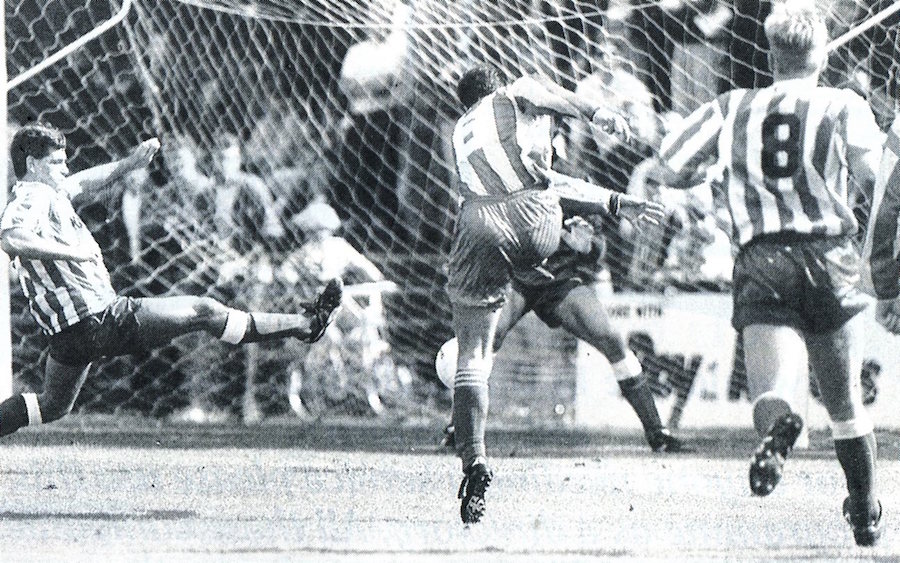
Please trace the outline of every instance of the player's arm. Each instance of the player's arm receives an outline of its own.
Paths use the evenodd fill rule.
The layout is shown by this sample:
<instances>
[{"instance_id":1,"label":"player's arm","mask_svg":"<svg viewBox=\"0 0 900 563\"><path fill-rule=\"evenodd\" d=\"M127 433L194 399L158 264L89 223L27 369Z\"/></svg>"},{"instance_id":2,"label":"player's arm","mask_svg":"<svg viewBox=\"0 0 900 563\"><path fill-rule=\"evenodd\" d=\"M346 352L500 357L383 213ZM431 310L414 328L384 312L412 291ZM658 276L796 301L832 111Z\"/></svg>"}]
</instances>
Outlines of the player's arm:
<instances>
[{"instance_id":1,"label":"player's arm","mask_svg":"<svg viewBox=\"0 0 900 563\"><path fill-rule=\"evenodd\" d=\"M722 97L701 106L665 135L656 161L647 170L646 181L679 189L687 189L696 185L703 176L698 174L701 168L718 157L718 139L724 120L721 104Z\"/></svg>"},{"instance_id":2,"label":"player's arm","mask_svg":"<svg viewBox=\"0 0 900 563\"><path fill-rule=\"evenodd\" d=\"M846 140L848 167L851 176L863 192L867 201L873 201L873 190L882 156L885 138L877 124L873 113L868 103L861 97L854 93L851 97L847 107L847 118L843 128Z\"/></svg>"},{"instance_id":3,"label":"player's arm","mask_svg":"<svg viewBox=\"0 0 900 563\"><path fill-rule=\"evenodd\" d=\"M75 201L90 199L95 199L101 201L112 201L123 183L119 181L130 172L148 165L160 147L158 138L152 138L141 143L126 157L112 162L92 167L71 175L66 178L61 187Z\"/></svg>"},{"instance_id":4,"label":"player's arm","mask_svg":"<svg viewBox=\"0 0 900 563\"><path fill-rule=\"evenodd\" d=\"M873 200L869 223L867 229L864 253L865 265L869 271L872 288L879 300L876 309L876 319L887 329L895 333L900 332L900 262L898 258L897 240L898 218L900 214L900 135L900 118L888 135L882 159L881 169L873 191Z\"/></svg>"},{"instance_id":5,"label":"player's arm","mask_svg":"<svg viewBox=\"0 0 900 563\"><path fill-rule=\"evenodd\" d=\"M507 87L507 91L524 111L537 114L555 113L564 116L588 120L609 133L618 135L626 141L631 137L627 119L610 106L598 106L586 100L575 93L560 86L548 78L536 74L521 77Z\"/></svg>"},{"instance_id":6,"label":"player's arm","mask_svg":"<svg viewBox=\"0 0 900 563\"><path fill-rule=\"evenodd\" d=\"M613 215L622 217L632 222L645 222L657 224L665 217L665 209L662 204L650 201L634 196L617 192L595 185L583 180L562 174L552 170L538 170L549 184L547 189L557 194L560 198L562 206L569 211L590 214L602 211Z\"/></svg>"},{"instance_id":7,"label":"player's arm","mask_svg":"<svg viewBox=\"0 0 900 563\"><path fill-rule=\"evenodd\" d=\"M0 234L0 248L10 256L24 259L41 260L67 260L79 262L89 260L97 256L91 249L70 245L56 240L43 237L28 229L20 227L3 230Z\"/></svg>"}]
</instances>

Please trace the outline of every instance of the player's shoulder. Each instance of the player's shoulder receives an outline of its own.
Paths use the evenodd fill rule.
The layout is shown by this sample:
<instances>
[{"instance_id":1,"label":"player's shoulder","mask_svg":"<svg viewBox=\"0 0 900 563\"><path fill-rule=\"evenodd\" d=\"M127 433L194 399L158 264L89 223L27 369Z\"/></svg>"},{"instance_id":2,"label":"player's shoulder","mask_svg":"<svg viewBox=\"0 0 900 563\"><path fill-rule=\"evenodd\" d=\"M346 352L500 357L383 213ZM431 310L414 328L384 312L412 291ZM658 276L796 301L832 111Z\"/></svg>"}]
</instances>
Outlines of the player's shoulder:
<instances>
[{"instance_id":1,"label":"player's shoulder","mask_svg":"<svg viewBox=\"0 0 900 563\"><path fill-rule=\"evenodd\" d=\"M871 113L871 107L862 95L852 89L848 88L824 86L819 86L809 91L809 97L825 101L835 105L840 110L847 109L851 111L866 111Z\"/></svg>"},{"instance_id":2,"label":"player's shoulder","mask_svg":"<svg viewBox=\"0 0 900 563\"><path fill-rule=\"evenodd\" d=\"M8 204L17 204L26 208L31 208L37 201L45 201L49 202L55 194L54 188L47 184L41 182L25 181L20 180L14 183L11 189L11 198Z\"/></svg>"}]
</instances>

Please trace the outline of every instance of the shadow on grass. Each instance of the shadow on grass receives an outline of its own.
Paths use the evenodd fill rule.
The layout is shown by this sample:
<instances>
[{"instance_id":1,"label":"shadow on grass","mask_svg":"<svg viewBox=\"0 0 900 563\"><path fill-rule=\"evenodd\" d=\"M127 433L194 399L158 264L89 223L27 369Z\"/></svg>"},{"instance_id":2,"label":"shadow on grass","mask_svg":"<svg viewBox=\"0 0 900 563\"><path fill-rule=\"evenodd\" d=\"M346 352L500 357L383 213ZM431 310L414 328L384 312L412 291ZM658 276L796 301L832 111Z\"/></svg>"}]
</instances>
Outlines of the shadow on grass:
<instances>
[{"instance_id":1,"label":"shadow on grass","mask_svg":"<svg viewBox=\"0 0 900 563\"><path fill-rule=\"evenodd\" d=\"M320 450L452 455L452 451L438 445L442 436L443 423L381 419L348 419L305 422L292 419L278 419L254 425L244 425L236 423L200 424L181 422L163 422L137 418L73 416L58 422L35 428L27 428L4 438L0 443L37 446L70 445L134 448L199 449L222 448L290 448ZM677 454L652 454L639 431L610 428L600 430L531 427L527 428L493 427L488 430L487 440L491 455L502 457L632 457L638 455L673 455L706 458L743 458L749 456L757 442L756 434L750 428L721 428L687 429L678 433L697 451ZM828 431L812 431L809 449L795 451L794 455L802 457L829 457L835 455ZM900 455L900 432L878 432L880 458L895 459Z\"/></svg>"}]
</instances>

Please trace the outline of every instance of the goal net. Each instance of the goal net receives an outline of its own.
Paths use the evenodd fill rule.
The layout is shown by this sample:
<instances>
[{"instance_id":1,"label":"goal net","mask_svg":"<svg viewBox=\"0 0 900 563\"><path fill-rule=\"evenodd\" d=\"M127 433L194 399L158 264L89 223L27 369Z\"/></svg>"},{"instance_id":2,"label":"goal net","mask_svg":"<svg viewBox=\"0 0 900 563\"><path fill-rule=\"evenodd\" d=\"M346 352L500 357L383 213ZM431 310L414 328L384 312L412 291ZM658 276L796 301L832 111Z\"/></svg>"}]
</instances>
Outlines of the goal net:
<instances>
[{"instance_id":1,"label":"goal net","mask_svg":"<svg viewBox=\"0 0 900 563\"><path fill-rule=\"evenodd\" d=\"M129 177L120 199L90 204L79 210L101 244L116 290L132 296L191 294L209 295L233 306L274 311L295 311L333 272L341 272L353 293L335 331L314 347L292 342L232 349L205 335L189 335L151 354L97 362L75 408L85 412L132 412L147 416L201 418L240 416L248 419L285 414L368 413L433 404L447 407L449 394L435 382L433 360L440 345L452 335L444 266L457 209L450 132L460 113L453 87L464 68L487 61L511 76L538 72L588 97L616 104L635 124L638 140L626 146L580 123L560 123L554 143L558 166L616 190L642 190L640 171L661 119L676 119L728 88L766 85L771 81L762 29L769 2L722 1L440 0L137 0L122 23L8 91L9 130L38 119L51 122L67 134L72 171L120 157L142 139L158 135L164 148L148 174ZM662 342L652 321L684 296L713 295L727 305L732 256L725 223L713 209L708 188L678 195L662 194L676 211L657 231L639 233L607 217L596 220L591 269L616 321L622 321L662 397L683 394L700 369L694 358L707 352ZM506 339L492 382L492 412L537 421L571 421L576 401L576 375L583 355L573 338L527 317ZM8 76L14 78L110 19L123 7L119 0L23 0L5 5ZM893 117L896 19L889 18L833 50L823 81L864 93L884 125ZM41 389L45 338L28 315L16 283L12 285L15 389ZM834 39L860 26L892 4L881 0L819 0ZM739 370L730 378L733 336L728 332L709 346L727 352L707 393L720 398L740 385ZM344 238L346 246L323 242L328 234Z\"/></svg>"}]
</instances>

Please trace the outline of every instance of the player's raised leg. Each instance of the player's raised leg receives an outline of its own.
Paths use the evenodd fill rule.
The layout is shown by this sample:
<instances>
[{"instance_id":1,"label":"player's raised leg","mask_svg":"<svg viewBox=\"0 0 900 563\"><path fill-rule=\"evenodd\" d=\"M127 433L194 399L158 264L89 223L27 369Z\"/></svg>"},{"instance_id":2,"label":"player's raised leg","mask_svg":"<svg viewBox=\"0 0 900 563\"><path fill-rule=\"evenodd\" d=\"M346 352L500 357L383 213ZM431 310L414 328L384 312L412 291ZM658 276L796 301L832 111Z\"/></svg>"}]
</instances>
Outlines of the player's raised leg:
<instances>
[{"instance_id":1,"label":"player's raised leg","mask_svg":"<svg viewBox=\"0 0 900 563\"><path fill-rule=\"evenodd\" d=\"M493 476L487 464L485 441L485 430L489 404L488 381L493 361L493 338L500 313L495 307L477 307L454 304L453 309L453 321L459 344L459 353L453 391L453 419L455 426L455 443L465 476L461 484L459 495L461 499L461 517L464 523L475 523L481 519L485 510L484 494Z\"/></svg>"},{"instance_id":2,"label":"player's raised leg","mask_svg":"<svg viewBox=\"0 0 900 563\"><path fill-rule=\"evenodd\" d=\"M752 324L742 329L750 397L753 402L753 425L763 439L753 456L749 472L750 488L755 495L765 496L772 492L782 477L784 463L803 427L803 419L792 406L798 377L807 366L806 345L802 334L794 327L763 324Z\"/></svg>"},{"instance_id":3,"label":"player's raised leg","mask_svg":"<svg viewBox=\"0 0 900 563\"><path fill-rule=\"evenodd\" d=\"M613 328L606 312L599 300L593 286L581 285L570 290L557 307L554 313L563 327L574 336L588 343L605 355L612 367L614 376L623 395L640 419L647 440L654 452L675 452L684 450L684 444L667 430L662 422L650 388L637 357L626 347L624 339L620 333Z\"/></svg>"},{"instance_id":4,"label":"player's raised leg","mask_svg":"<svg viewBox=\"0 0 900 563\"><path fill-rule=\"evenodd\" d=\"M334 279L329 282L313 303L304 306L304 313L282 313L248 312L228 307L213 299L206 297L184 296L152 298L141 299L135 314L146 347L151 348L164 344L185 333L202 330L230 344L241 344L293 337L309 342L314 342L321 338L340 304L342 295L342 280Z\"/></svg>"},{"instance_id":5,"label":"player's raised leg","mask_svg":"<svg viewBox=\"0 0 900 563\"><path fill-rule=\"evenodd\" d=\"M874 545L879 539L882 529L882 508L877 496L876 483L876 458L877 448L872 421L862 402L862 389L860 377L860 369L862 362L860 328L856 321L850 321L834 332L807 335L810 361L817 378L823 401L829 413L836 454L846 478L848 495L843 505L843 514L852 528L856 543L865 546Z\"/></svg>"}]
</instances>

